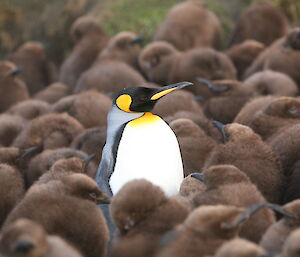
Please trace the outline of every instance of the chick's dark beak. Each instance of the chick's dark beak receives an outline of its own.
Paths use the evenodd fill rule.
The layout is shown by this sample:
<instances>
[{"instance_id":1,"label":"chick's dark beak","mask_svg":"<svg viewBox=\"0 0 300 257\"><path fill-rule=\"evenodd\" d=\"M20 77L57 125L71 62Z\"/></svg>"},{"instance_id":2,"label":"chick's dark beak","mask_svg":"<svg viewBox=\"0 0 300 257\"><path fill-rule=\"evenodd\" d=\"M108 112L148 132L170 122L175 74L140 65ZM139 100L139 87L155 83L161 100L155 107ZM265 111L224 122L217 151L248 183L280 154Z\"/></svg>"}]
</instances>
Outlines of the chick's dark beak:
<instances>
[{"instance_id":1,"label":"chick's dark beak","mask_svg":"<svg viewBox=\"0 0 300 257\"><path fill-rule=\"evenodd\" d=\"M101 198L97 198L96 201L97 204L110 204L111 203L111 199L108 197L106 195L104 199L102 195Z\"/></svg>"},{"instance_id":2,"label":"chick's dark beak","mask_svg":"<svg viewBox=\"0 0 300 257\"><path fill-rule=\"evenodd\" d=\"M198 82L204 85L210 89L212 91L216 93L220 93L228 90L230 88L226 85L219 85L217 86L209 81L205 79L197 77L196 80Z\"/></svg>"},{"instance_id":3,"label":"chick's dark beak","mask_svg":"<svg viewBox=\"0 0 300 257\"><path fill-rule=\"evenodd\" d=\"M198 180L203 181L204 181L204 175L201 173L192 173L191 176L192 177Z\"/></svg>"},{"instance_id":4,"label":"chick's dark beak","mask_svg":"<svg viewBox=\"0 0 300 257\"><path fill-rule=\"evenodd\" d=\"M144 37L140 35L138 36L130 42L130 45L138 44L144 41Z\"/></svg>"},{"instance_id":5,"label":"chick's dark beak","mask_svg":"<svg viewBox=\"0 0 300 257\"><path fill-rule=\"evenodd\" d=\"M223 141L223 143L226 143L228 140L228 138L225 132L224 125L224 124L218 121L214 121L212 122L213 124L219 131L222 135Z\"/></svg>"},{"instance_id":6,"label":"chick's dark beak","mask_svg":"<svg viewBox=\"0 0 300 257\"><path fill-rule=\"evenodd\" d=\"M152 96L150 100L157 100L162 97L173 91L184 88L184 87L193 85L193 83L189 82L181 82L179 83L173 84L166 86L163 87L157 90L155 94L153 95Z\"/></svg>"},{"instance_id":7,"label":"chick's dark beak","mask_svg":"<svg viewBox=\"0 0 300 257\"><path fill-rule=\"evenodd\" d=\"M15 70L10 73L10 75L14 77L15 76L24 71L22 70L24 69L22 69L18 67L18 68L15 69Z\"/></svg>"}]
</instances>

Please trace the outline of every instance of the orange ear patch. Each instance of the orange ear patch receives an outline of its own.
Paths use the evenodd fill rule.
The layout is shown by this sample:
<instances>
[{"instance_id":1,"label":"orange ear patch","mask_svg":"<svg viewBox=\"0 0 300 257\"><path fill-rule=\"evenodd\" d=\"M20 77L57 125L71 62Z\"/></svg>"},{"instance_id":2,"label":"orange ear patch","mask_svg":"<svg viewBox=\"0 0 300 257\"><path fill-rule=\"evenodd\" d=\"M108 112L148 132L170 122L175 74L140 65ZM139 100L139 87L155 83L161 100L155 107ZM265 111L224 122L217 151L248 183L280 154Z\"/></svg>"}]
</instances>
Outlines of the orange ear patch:
<instances>
[{"instance_id":1,"label":"orange ear patch","mask_svg":"<svg viewBox=\"0 0 300 257\"><path fill-rule=\"evenodd\" d=\"M129 113L133 112L129 109L132 102L132 99L130 95L126 94L119 96L116 100L116 105L122 110L126 112L131 112Z\"/></svg>"}]
</instances>

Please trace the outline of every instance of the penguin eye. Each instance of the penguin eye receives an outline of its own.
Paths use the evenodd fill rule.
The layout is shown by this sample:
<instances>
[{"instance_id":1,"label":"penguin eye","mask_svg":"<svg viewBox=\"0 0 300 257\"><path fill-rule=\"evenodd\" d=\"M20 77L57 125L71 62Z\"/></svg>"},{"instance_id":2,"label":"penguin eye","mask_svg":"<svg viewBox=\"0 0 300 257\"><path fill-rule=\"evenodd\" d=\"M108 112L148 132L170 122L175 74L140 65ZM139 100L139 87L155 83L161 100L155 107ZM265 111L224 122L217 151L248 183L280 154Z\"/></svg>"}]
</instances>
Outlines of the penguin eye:
<instances>
[{"instance_id":1,"label":"penguin eye","mask_svg":"<svg viewBox=\"0 0 300 257\"><path fill-rule=\"evenodd\" d=\"M294 116L299 116L300 114L299 110L295 108L290 108L289 110L288 108L288 113Z\"/></svg>"},{"instance_id":2,"label":"penguin eye","mask_svg":"<svg viewBox=\"0 0 300 257\"><path fill-rule=\"evenodd\" d=\"M97 198L95 197L97 197L95 193L93 192L94 193L89 193L89 197L93 199L93 200Z\"/></svg>"}]
</instances>

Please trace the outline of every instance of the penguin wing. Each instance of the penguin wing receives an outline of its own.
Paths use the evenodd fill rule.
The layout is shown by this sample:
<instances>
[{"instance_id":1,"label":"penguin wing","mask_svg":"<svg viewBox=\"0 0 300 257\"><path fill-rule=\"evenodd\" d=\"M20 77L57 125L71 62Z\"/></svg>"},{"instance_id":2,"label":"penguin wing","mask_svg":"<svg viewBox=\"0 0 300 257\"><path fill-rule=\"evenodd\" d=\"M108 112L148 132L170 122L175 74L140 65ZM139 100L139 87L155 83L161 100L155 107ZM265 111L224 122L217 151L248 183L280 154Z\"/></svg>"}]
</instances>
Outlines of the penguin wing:
<instances>
[{"instance_id":1,"label":"penguin wing","mask_svg":"<svg viewBox=\"0 0 300 257\"><path fill-rule=\"evenodd\" d=\"M112 196L113 194L111 189L109 183L110 178L113 173L116 161L116 158L119 145L124 129L127 124L128 123L125 123L118 129L114 135L110 135L112 136L111 140L107 141L104 147L102 152L102 156L100 164L98 168L96 177L96 181L100 188L102 192L108 195L108 196Z\"/></svg>"}]
</instances>

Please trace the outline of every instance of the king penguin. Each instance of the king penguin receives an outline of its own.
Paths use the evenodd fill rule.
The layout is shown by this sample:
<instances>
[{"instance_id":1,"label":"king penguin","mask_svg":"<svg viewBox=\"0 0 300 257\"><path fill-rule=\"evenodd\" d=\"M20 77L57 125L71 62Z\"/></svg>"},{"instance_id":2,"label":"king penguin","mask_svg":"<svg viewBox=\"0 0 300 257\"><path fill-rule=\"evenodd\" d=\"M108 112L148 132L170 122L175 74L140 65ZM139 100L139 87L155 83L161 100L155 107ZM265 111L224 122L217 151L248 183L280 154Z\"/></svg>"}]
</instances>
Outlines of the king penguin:
<instances>
[{"instance_id":1,"label":"king penguin","mask_svg":"<svg viewBox=\"0 0 300 257\"><path fill-rule=\"evenodd\" d=\"M177 194L181 183L183 179L183 166L178 142L174 133L164 120L158 116L150 113L156 102L162 97L173 91L193 84L189 82L182 82L159 88L133 87L126 88L117 95L113 101L112 107L108 115L108 122L106 143L102 152L102 158L97 173L96 180L102 191L110 196L116 194L124 184L134 179L145 179L156 185L160 186L167 196L171 196Z\"/></svg>"}]
</instances>

